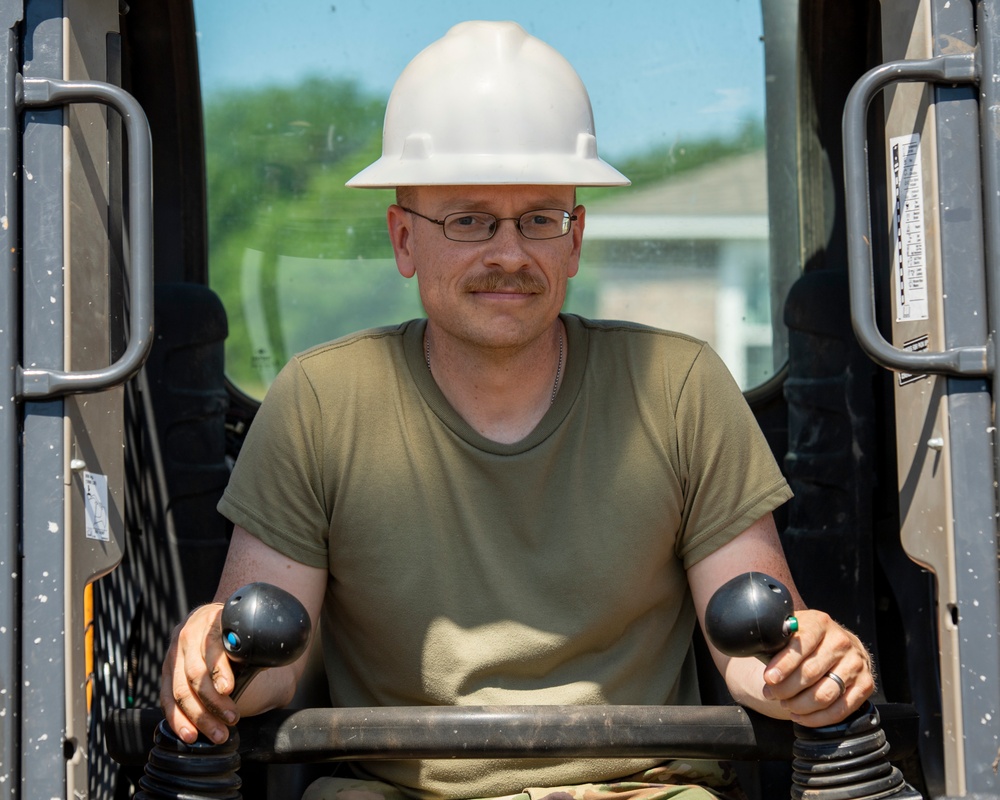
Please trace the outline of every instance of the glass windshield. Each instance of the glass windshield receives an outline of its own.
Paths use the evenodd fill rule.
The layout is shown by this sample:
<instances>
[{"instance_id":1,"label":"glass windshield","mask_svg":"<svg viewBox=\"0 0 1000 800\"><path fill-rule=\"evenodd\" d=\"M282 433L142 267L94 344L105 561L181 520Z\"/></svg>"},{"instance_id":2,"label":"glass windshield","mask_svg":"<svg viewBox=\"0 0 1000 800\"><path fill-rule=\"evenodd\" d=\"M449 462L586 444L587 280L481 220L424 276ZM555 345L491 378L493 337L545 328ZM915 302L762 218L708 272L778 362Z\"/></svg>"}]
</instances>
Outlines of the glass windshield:
<instances>
[{"instance_id":1,"label":"glass windshield","mask_svg":"<svg viewBox=\"0 0 1000 800\"><path fill-rule=\"evenodd\" d=\"M195 0L204 109L208 187L210 276L228 311L227 373L238 388L260 398L280 367L296 351L359 329L423 316L415 283L397 274L385 227L385 209L394 199L391 191L346 189L345 181L379 156L384 105L397 75L416 53L462 19L496 19L496 4L328 3L245 0L235 8L218 0ZM784 338L773 333L765 144L765 79L760 6L745 0L720 0L711 4L601 0L564 5L506 1L502 13L559 50L575 67L591 94L601 155L633 180L631 188L581 189L578 196L588 209L581 271L571 282L565 310L596 318L626 319L680 331L710 342L745 389L764 383L785 362Z\"/></svg>"}]
</instances>

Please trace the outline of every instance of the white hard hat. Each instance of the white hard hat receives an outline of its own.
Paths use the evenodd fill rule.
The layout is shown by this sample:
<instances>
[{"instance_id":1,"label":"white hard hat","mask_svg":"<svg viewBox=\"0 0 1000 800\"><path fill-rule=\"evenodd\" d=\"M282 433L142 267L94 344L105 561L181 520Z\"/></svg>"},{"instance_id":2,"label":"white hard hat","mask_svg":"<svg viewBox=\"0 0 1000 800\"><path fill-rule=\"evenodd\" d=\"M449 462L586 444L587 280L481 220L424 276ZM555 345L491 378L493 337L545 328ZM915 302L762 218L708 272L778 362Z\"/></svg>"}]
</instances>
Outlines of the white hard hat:
<instances>
[{"instance_id":1,"label":"white hard hat","mask_svg":"<svg viewBox=\"0 0 1000 800\"><path fill-rule=\"evenodd\" d=\"M458 24L416 56L403 71L392 90L385 114L382 157L347 182L348 187L380 188L416 185L529 184L589 186L629 185L629 179L598 157L592 108L585 87L571 65L557 51L512 22L471 21Z\"/></svg>"}]
</instances>

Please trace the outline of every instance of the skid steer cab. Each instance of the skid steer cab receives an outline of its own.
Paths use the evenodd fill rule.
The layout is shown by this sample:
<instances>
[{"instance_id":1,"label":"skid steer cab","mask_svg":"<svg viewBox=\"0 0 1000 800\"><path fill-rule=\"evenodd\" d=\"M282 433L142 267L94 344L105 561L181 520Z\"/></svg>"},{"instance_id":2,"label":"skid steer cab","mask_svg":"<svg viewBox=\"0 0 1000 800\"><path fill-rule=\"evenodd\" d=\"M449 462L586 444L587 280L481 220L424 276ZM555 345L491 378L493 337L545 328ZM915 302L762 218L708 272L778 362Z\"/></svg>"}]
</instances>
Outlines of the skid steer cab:
<instances>
[{"instance_id":1,"label":"skid steer cab","mask_svg":"<svg viewBox=\"0 0 1000 800\"><path fill-rule=\"evenodd\" d=\"M0 800L203 796L290 797L340 762L392 758L595 758L609 755L731 758L749 799L887 797L1000 799L1000 576L997 539L997 333L1000 315L1000 78L1000 0L730 0L681 4L658 0L436 4L243 0L0 0L0 397ZM837 730L806 732L737 707L726 693L697 637L700 707L329 708L326 688L307 682L291 707L241 721L226 747L181 747L159 725L159 675L171 632L193 609L214 598L233 529L216 509L267 390L292 355L354 331L426 316L416 286L400 275L385 225L394 190L344 185L382 153L383 122L393 81L430 41L467 19L512 20L562 53L587 85L601 159L587 145L569 153L605 175L628 175L632 186L581 185L587 233L563 311L589 318L626 320L672 330L709 343L731 371L795 496L774 515L788 564L805 601L854 631L871 651L878 680L872 706ZM248 678L259 664L265 650L234 653ZM428 122L458 148L466 141L432 114ZM246 648L246 622L238 616L233 647ZM749 601L723 601L725 622ZM413 141L406 158L431 152Z\"/></svg>"}]
</instances>

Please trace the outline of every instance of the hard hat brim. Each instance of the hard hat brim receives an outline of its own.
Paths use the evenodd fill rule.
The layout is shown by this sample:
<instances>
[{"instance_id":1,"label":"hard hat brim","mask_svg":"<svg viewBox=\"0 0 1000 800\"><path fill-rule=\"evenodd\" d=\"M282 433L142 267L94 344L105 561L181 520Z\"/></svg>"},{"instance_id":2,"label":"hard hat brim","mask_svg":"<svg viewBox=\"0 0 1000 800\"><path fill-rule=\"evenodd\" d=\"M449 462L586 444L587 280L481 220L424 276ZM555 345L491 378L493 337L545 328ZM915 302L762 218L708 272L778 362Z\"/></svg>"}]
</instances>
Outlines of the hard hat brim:
<instances>
[{"instance_id":1,"label":"hard hat brim","mask_svg":"<svg viewBox=\"0 0 1000 800\"><path fill-rule=\"evenodd\" d=\"M442 185L557 185L586 186L628 186L631 182L623 174L602 159L583 159L559 154L526 156L513 159L508 155L501 156L479 155L450 155L417 160L397 157L382 157L349 180L346 185L353 188L391 188L399 186Z\"/></svg>"}]
</instances>

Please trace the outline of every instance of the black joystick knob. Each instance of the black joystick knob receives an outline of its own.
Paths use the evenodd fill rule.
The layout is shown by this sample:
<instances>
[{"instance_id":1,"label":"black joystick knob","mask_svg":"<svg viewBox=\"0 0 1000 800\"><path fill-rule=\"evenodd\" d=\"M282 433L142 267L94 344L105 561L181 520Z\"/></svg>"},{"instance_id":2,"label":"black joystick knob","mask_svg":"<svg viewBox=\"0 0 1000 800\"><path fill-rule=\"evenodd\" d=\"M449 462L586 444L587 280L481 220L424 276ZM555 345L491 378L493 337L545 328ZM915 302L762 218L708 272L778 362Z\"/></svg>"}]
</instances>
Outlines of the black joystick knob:
<instances>
[{"instance_id":1,"label":"black joystick knob","mask_svg":"<svg viewBox=\"0 0 1000 800\"><path fill-rule=\"evenodd\" d=\"M246 585L232 594L225 604L221 620L223 645L233 666L235 682L232 698L236 701L252 679L264 669L286 665L298 659L307 647L311 626L308 613L302 604L293 595L273 585L258 582Z\"/></svg>"},{"instance_id":2,"label":"black joystick knob","mask_svg":"<svg viewBox=\"0 0 1000 800\"><path fill-rule=\"evenodd\" d=\"M706 612L706 633L717 649L727 655L738 657L756 656L766 663L773 654L784 648L789 636L798 629L798 623L793 614L794 607L790 592L782 583L767 575L757 572L749 572L732 579L718 589L709 602Z\"/></svg>"}]
</instances>

